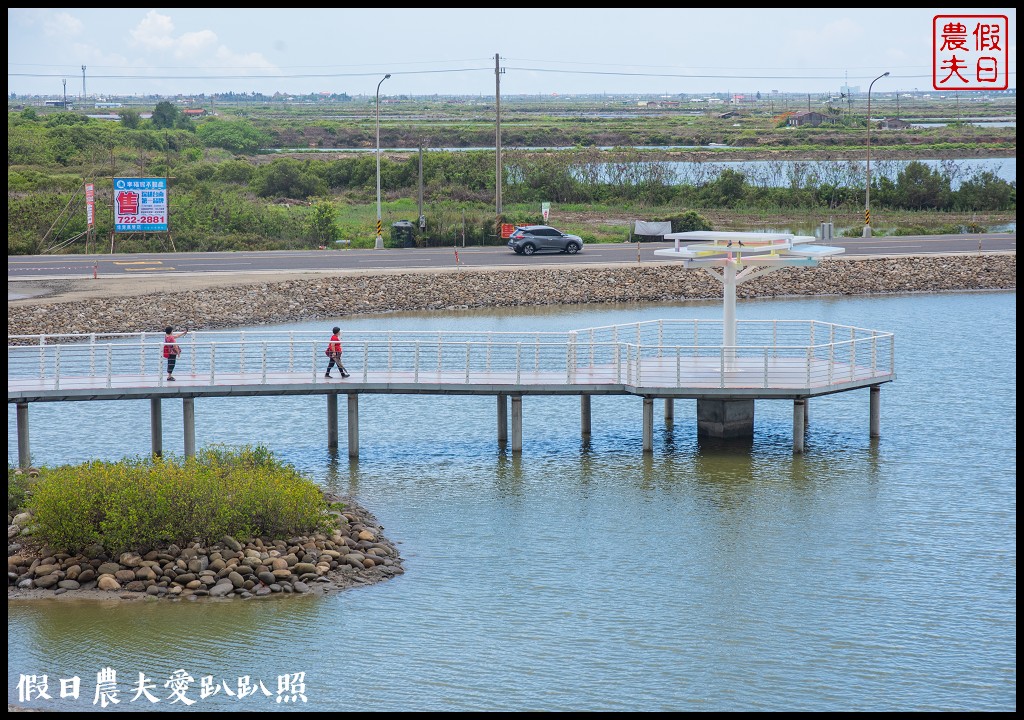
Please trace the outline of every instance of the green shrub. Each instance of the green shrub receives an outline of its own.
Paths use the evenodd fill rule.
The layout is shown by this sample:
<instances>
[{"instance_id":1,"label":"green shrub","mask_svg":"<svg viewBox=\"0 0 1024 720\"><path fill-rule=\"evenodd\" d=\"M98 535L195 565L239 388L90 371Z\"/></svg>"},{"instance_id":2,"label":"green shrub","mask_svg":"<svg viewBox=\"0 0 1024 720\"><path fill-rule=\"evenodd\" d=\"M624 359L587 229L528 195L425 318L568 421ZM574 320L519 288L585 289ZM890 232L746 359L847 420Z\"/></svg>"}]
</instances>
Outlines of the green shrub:
<instances>
[{"instance_id":1,"label":"green shrub","mask_svg":"<svg viewBox=\"0 0 1024 720\"><path fill-rule=\"evenodd\" d=\"M671 222L672 232L709 231L713 229L711 223L705 218L694 210L688 210L680 216L669 218Z\"/></svg>"},{"instance_id":2,"label":"green shrub","mask_svg":"<svg viewBox=\"0 0 1024 720\"><path fill-rule=\"evenodd\" d=\"M164 543L215 542L226 534L243 538L262 536L277 539L327 530L327 504L319 487L261 446L234 448L214 446L183 462L173 458L134 458L113 462L93 462L80 465L43 468L29 503L37 524L37 535L50 546L75 552L94 542L115 553Z\"/></svg>"},{"instance_id":3,"label":"green shrub","mask_svg":"<svg viewBox=\"0 0 1024 720\"><path fill-rule=\"evenodd\" d=\"M8 513L16 513L25 509L27 501L31 493L35 478L35 472L29 472L9 466L8 471Z\"/></svg>"}]
</instances>

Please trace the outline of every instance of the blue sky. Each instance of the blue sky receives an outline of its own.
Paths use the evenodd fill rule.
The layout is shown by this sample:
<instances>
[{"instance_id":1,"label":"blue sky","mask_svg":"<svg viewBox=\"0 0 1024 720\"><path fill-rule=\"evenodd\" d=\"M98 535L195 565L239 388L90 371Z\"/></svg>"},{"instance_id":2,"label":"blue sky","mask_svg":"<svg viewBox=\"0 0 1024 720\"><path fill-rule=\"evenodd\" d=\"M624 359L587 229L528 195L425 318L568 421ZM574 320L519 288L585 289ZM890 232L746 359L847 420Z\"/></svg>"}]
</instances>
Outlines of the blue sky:
<instances>
[{"instance_id":1,"label":"blue sky","mask_svg":"<svg viewBox=\"0 0 1024 720\"><path fill-rule=\"evenodd\" d=\"M8 8L8 93L62 96L66 79L68 97L81 95L84 64L86 94L170 95L221 92L306 93L333 92L372 96L385 72L393 76L381 86L381 95L495 95L495 54L501 55L501 95L602 93L625 94L835 92L844 85L865 87L885 70L892 74L876 90L932 89L932 24L934 15L1006 15L1009 19L1009 86L1016 88L1016 11L1012 8L655 9L576 9L564 8L484 9L239 9L137 8L130 6L114 9L52 8Z\"/></svg>"}]
</instances>

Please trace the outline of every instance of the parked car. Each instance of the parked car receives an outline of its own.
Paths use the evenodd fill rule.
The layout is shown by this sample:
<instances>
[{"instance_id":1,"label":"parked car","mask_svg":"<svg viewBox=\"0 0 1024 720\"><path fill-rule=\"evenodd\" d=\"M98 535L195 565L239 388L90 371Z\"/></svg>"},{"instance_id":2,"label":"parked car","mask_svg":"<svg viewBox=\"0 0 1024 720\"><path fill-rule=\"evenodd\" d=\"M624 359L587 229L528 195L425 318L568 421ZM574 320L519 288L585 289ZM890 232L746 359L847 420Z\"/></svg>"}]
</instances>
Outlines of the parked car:
<instances>
[{"instance_id":1,"label":"parked car","mask_svg":"<svg viewBox=\"0 0 1024 720\"><path fill-rule=\"evenodd\" d=\"M583 240L580 236L564 233L550 226L539 225L517 226L509 238L508 246L518 254L530 255L540 251L554 251L575 254L583 249Z\"/></svg>"}]
</instances>

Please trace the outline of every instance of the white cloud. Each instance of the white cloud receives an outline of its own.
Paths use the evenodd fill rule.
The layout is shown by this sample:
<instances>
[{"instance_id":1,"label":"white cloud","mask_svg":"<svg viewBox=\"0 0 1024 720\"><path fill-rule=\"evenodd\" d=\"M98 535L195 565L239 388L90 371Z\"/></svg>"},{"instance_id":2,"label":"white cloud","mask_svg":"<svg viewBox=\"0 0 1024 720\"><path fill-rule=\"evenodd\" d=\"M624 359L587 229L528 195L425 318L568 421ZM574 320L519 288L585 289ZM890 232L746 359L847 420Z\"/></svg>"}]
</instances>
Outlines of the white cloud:
<instances>
[{"instance_id":1,"label":"white cloud","mask_svg":"<svg viewBox=\"0 0 1024 720\"><path fill-rule=\"evenodd\" d=\"M223 66L236 67L242 69L258 69L262 72L269 70L276 72L278 71L277 66L267 60L262 54L258 53L237 54L222 46L218 48L216 56L218 64Z\"/></svg>"},{"instance_id":2,"label":"white cloud","mask_svg":"<svg viewBox=\"0 0 1024 720\"><path fill-rule=\"evenodd\" d=\"M218 39L215 32L208 30L185 33L173 42L174 57L179 60L200 62L217 48Z\"/></svg>"},{"instance_id":3,"label":"white cloud","mask_svg":"<svg viewBox=\"0 0 1024 720\"><path fill-rule=\"evenodd\" d=\"M44 34L50 37L59 38L63 39L77 36L81 34L83 29L83 25L81 21L74 17L66 13L61 12L51 16L47 16L43 21L43 30Z\"/></svg>"},{"instance_id":4,"label":"white cloud","mask_svg":"<svg viewBox=\"0 0 1024 720\"><path fill-rule=\"evenodd\" d=\"M132 40L132 44L146 50L167 50L173 48L175 41L173 36L174 24L169 16L161 15L155 11L150 11L129 34Z\"/></svg>"},{"instance_id":5,"label":"white cloud","mask_svg":"<svg viewBox=\"0 0 1024 720\"><path fill-rule=\"evenodd\" d=\"M174 60L193 67L208 66L212 71L224 68L257 69L261 72L276 71L276 67L259 52L237 53L220 42L217 33L207 29L188 32L175 36L175 24L169 15L162 15L155 11L149 11L143 19L130 33L134 45L146 52L169 52Z\"/></svg>"}]
</instances>

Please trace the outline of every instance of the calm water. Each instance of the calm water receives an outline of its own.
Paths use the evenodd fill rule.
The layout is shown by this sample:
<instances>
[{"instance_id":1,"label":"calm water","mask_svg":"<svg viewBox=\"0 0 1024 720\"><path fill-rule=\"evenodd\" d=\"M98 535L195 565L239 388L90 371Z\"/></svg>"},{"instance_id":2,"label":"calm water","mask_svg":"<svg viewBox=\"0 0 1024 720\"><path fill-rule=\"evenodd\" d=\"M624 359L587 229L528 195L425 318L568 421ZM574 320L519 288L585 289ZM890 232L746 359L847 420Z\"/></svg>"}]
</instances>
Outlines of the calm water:
<instances>
[{"instance_id":1,"label":"calm water","mask_svg":"<svg viewBox=\"0 0 1024 720\"><path fill-rule=\"evenodd\" d=\"M751 160L749 161L668 162L662 163L674 172L678 184L702 184L715 180L725 168L743 173L748 184L757 187L806 187L824 183L858 186L862 189L866 173L865 162L857 160L821 160L801 161L779 160ZM922 159L914 161L925 165L932 170L950 175L950 188L957 191L964 181L975 177L982 172L989 172L1009 183L1016 183L1016 158L967 158L954 160ZM912 160L889 160L876 153L871 168L873 182L884 177L895 183L899 175Z\"/></svg>"},{"instance_id":2,"label":"calm water","mask_svg":"<svg viewBox=\"0 0 1024 720\"><path fill-rule=\"evenodd\" d=\"M811 400L806 455L791 454L792 404L759 401L752 443L697 443L693 401L676 401L674 427L666 427L657 402L654 453L643 457L640 398L593 398L593 439L581 443L577 398L525 398L523 451L517 458L496 449L494 399L364 396L360 400L361 459L354 463L325 451L324 398L201 400L196 403L197 443L263 443L325 485L354 495L376 515L405 557L406 575L378 585L331 596L199 603L9 602L8 702L17 702L19 674L49 675L52 708L92 711L96 674L105 665L118 670L122 703L106 710L177 710L163 684L179 668L194 676L191 710L400 711L404 710L773 711L1012 711L1016 709L1016 292L739 301L738 317L814 319L896 332L898 380L881 388L882 438L868 439L868 390ZM148 402L100 402L31 407L31 437L36 463L53 464L148 452ZM431 327L558 330L661 317L721 317L720 303L676 305L625 305L389 316L342 322L345 327L405 329ZM271 696L199 698L202 675L236 689L239 677L262 680ZM305 671L305 704L276 704L278 677ZM165 449L182 448L180 407L165 402ZM160 704L131 700L140 671L153 681ZM59 678L82 677L81 698L59 700ZM9 407L8 448L16 447L13 410ZM298 329L330 328L329 322L289 326Z\"/></svg>"}]
</instances>

